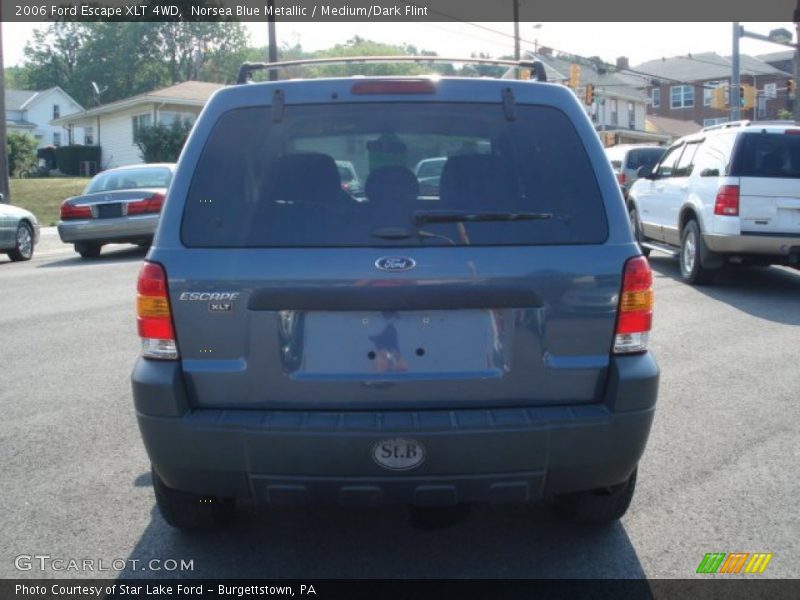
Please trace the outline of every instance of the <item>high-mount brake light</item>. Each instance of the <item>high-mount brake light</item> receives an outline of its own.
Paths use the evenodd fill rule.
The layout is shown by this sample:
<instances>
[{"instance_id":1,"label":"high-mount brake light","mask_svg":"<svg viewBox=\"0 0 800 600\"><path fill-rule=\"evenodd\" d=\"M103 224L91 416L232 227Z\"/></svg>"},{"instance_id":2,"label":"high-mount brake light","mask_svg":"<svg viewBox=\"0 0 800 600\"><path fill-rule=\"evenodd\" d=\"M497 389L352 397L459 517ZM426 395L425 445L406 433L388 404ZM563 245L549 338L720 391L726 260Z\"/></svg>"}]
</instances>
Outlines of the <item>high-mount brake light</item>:
<instances>
[{"instance_id":1,"label":"high-mount brake light","mask_svg":"<svg viewBox=\"0 0 800 600\"><path fill-rule=\"evenodd\" d=\"M614 353L619 354L639 353L647 350L649 334L652 326L653 302L653 283L652 272L646 257L638 256L628 260L624 267L622 288L619 301L619 309L613 349Z\"/></svg>"},{"instance_id":2,"label":"high-mount brake light","mask_svg":"<svg viewBox=\"0 0 800 600\"><path fill-rule=\"evenodd\" d=\"M431 79L390 79L388 80L367 80L354 83L351 88L351 93L355 95L368 95L372 94L379 95L408 94L433 94L436 90L436 85Z\"/></svg>"},{"instance_id":3,"label":"high-mount brake light","mask_svg":"<svg viewBox=\"0 0 800 600\"><path fill-rule=\"evenodd\" d=\"M738 185L722 185L718 190L715 201L714 214L724 216L739 216L739 197L740 191Z\"/></svg>"},{"instance_id":4,"label":"high-mount brake light","mask_svg":"<svg viewBox=\"0 0 800 600\"><path fill-rule=\"evenodd\" d=\"M137 285L137 326L139 335L142 341L142 357L167 360L175 360L179 358L171 315L166 273L161 265L145 261L140 270Z\"/></svg>"}]
</instances>

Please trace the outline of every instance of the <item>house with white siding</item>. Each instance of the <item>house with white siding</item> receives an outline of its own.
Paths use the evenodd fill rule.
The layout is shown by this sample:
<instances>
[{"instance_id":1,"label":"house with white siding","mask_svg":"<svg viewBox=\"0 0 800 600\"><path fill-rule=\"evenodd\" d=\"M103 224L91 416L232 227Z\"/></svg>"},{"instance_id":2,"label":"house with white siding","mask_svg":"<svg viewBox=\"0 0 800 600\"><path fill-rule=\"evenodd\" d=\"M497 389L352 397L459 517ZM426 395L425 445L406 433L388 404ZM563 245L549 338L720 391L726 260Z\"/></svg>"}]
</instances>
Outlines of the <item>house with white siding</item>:
<instances>
[{"instance_id":1,"label":"house with white siding","mask_svg":"<svg viewBox=\"0 0 800 600\"><path fill-rule=\"evenodd\" d=\"M69 128L81 128L85 132L83 143L101 146L101 163L100 168L104 169L142 162L140 151L134 140L135 130L155 124L169 124L177 120L186 120L194 122L208 99L214 92L223 87L222 84L194 81L187 81L69 115L52 121L53 125Z\"/></svg>"},{"instance_id":2,"label":"house with white siding","mask_svg":"<svg viewBox=\"0 0 800 600\"><path fill-rule=\"evenodd\" d=\"M50 145L57 146L69 144L70 135L82 137L82 130L71 131L65 126L52 124L51 120L60 118L83 111L83 107L59 87L54 87L39 91L5 89L5 97L6 123L7 131L26 133L34 137L39 148Z\"/></svg>"}]
</instances>

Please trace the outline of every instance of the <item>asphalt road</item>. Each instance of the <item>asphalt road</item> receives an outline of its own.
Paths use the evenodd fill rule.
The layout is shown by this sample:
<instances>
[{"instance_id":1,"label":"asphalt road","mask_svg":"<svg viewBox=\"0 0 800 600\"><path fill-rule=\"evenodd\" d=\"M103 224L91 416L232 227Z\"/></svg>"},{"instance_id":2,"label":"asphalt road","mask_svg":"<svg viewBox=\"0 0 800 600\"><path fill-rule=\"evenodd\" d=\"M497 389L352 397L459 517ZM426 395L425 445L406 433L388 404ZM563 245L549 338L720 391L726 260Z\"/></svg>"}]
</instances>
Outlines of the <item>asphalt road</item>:
<instances>
[{"instance_id":1,"label":"asphalt road","mask_svg":"<svg viewBox=\"0 0 800 600\"><path fill-rule=\"evenodd\" d=\"M116 572L17 571L14 557L40 554L63 559L102 559L107 569L113 560L192 559L192 572L141 571L128 565L121 573L131 576L314 578L339 577L691 577L706 552L770 552L775 554L763 577L800 577L800 521L798 517L800 440L800 272L777 268L742 270L723 275L715 287L696 289L678 282L675 260L654 255L657 310L652 344L663 371L659 407L631 509L621 523L604 529L562 525L546 508L478 507L446 529L426 530L411 526L405 509L351 510L332 508L246 511L226 531L186 536L167 527L154 507L148 463L135 422L127 377L138 351L133 315L135 279L144 251L124 246L106 250L98 261L82 261L56 238L46 235L32 262L17 264L0 259L0 449L3 498L0 519L0 577L113 576Z\"/></svg>"}]
</instances>

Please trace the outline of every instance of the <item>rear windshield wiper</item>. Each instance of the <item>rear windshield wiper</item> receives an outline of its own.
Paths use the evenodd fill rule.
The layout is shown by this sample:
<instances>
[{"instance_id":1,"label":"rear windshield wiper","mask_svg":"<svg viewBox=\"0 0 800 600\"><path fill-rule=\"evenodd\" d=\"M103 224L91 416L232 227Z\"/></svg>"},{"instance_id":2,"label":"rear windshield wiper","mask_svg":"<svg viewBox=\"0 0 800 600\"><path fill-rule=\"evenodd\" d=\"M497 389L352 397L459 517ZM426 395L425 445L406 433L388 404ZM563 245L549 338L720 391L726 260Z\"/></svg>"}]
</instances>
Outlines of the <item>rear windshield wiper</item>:
<instances>
[{"instance_id":1,"label":"rear windshield wiper","mask_svg":"<svg viewBox=\"0 0 800 600\"><path fill-rule=\"evenodd\" d=\"M509 221L532 220L547 220L553 217L552 213L516 212L479 212L457 211L423 211L414 213L413 220L414 224L431 223L469 222L484 221Z\"/></svg>"},{"instance_id":2,"label":"rear windshield wiper","mask_svg":"<svg viewBox=\"0 0 800 600\"><path fill-rule=\"evenodd\" d=\"M454 241L449 237L424 231L420 229L411 229L400 227L387 227L374 230L371 235L382 239L397 240L407 239L415 237L420 239L431 238L441 239L447 242L451 245L456 245Z\"/></svg>"}]
</instances>

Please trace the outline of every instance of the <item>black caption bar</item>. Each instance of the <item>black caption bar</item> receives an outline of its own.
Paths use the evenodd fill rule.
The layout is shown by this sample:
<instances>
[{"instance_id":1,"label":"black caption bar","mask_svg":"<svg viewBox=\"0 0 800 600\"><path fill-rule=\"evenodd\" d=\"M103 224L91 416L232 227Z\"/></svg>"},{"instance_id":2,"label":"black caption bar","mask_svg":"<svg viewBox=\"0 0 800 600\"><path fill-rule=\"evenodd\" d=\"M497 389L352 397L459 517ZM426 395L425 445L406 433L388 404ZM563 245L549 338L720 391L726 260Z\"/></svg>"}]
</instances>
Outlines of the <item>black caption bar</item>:
<instances>
[{"instance_id":1,"label":"black caption bar","mask_svg":"<svg viewBox=\"0 0 800 600\"><path fill-rule=\"evenodd\" d=\"M135 21L142 20L165 21L215 21L220 20L314 22L479 22L509 22L513 20L513 0L337 0L331 1L285 0L103 0L2 0L2 21L12 22L69 20L86 21ZM521 22L560 21L627 21L631 22L684 20L714 22L722 20L755 21L791 21L797 0L727 0L721 12L719 3L690 0L671 0L663 2L643 2L639 0L605 0L601 2L588 2L584 0L563 0L552 2L519 0L519 18Z\"/></svg>"},{"instance_id":2,"label":"black caption bar","mask_svg":"<svg viewBox=\"0 0 800 600\"><path fill-rule=\"evenodd\" d=\"M212 600L224 598L288 598L321 600L402 599L426 600L454 598L463 599L536 599L602 600L606 599L645 600L664 598L689 598L702 600L716 598L731 600L761 598L796 600L800 594L800 580L779 580L708 577L685 580L426 580L309 580L303 581L217 580L94 580L84 579L62 580L0 580L0 597L4 600L17 599L40 600L119 600L141 598L157 600L182 598Z\"/></svg>"}]
</instances>

